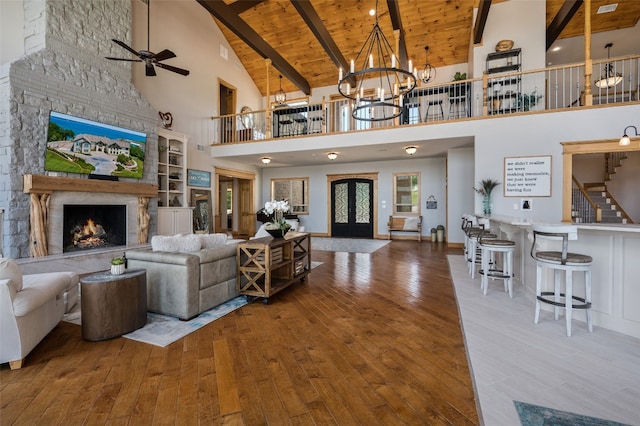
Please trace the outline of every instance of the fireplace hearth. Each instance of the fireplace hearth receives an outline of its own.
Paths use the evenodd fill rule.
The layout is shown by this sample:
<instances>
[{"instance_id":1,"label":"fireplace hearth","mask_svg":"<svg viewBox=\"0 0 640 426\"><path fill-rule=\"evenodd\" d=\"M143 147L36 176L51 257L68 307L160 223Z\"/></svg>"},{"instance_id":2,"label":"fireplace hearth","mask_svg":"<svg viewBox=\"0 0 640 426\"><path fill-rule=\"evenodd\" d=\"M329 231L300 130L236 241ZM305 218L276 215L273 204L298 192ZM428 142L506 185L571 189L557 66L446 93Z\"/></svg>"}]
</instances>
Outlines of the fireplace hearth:
<instances>
[{"instance_id":1,"label":"fireplace hearth","mask_svg":"<svg viewBox=\"0 0 640 426\"><path fill-rule=\"evenodd\" d=\"M86 205L64 204L63 209L63 252L81 251L127 244L127 205Z\"/></svg>"}]
</instances>

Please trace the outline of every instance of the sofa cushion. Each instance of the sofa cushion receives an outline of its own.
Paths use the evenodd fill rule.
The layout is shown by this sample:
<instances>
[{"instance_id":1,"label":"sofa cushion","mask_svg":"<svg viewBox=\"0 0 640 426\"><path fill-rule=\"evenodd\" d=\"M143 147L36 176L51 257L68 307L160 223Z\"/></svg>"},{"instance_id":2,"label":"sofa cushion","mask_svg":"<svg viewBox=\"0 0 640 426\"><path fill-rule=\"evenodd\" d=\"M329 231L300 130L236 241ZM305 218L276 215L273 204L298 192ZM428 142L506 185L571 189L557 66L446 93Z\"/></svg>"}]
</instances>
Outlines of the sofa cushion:
<instances>
[{"instance_id":1,"label":"sofa cushion","mask_svg":"<svg viewBox=\"0 0 640 426\"><path fill-rule=\"evenodd\" d=\"M24 276L24 285L22 291L16 294L16 297L13 302L14 314L18 317L23 316L38 308L50 300L58 297L62 298L64 292L69 286L72 277L66 272L49 272L51 273L29 274Z\"/></svg>"},{"instance_id":2,"label":"sofa cushion","mask_svg":"<svg viewBox=\"0 0 640 426\"><path fill-rule=\"evenodd\" d=\"M189 235L171 236L167 236L157 235L152 237L151 241L152 251L160 251L176 253L190 253L198 251L201 249L201 240L200 235L190 234Z\"/></svg>"},{"instance_id":3,"label":"sofa cushion","mask_svg":"<svg viewBox=\"0 0 640 426\"><path fill-rule=\"evenodd\" d=\"M0 279L9 279L12 281L15 291L18 292L22 290L23 286L23 276L21 271L19 267L15 261L11 259L6 258L2 258L0 261Z\"/></svg>"},{"instance_id":4,"label":"sofa cushion","mask_svg":"<svg viewBox=\"0 0 640 426\"><path fill-rule=\"evenodd\" d=\"M221 233L216 233L212 234L200 234L201 244L201 248L204 249L219 247L226 246L228 238L227 234Z\"/></svg>"}]
</instances>

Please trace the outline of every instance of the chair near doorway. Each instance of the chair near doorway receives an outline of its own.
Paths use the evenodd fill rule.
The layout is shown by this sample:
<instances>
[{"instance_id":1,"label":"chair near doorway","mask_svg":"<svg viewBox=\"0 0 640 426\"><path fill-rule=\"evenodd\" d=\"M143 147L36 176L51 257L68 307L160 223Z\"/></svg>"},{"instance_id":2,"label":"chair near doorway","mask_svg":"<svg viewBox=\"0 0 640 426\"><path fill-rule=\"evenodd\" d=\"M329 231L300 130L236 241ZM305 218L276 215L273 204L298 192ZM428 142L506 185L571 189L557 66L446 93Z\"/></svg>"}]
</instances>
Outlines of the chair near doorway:
<instances>
[{"instance_id":1,"label":"chair near doorway","mask_svg":"<svg viewBox=\"0 0 640 426\"><path fill-rule=\"evenodd\" d=\"M540 314L541 304L546 303L554 306L554 317L557 321L559 314L559 308L565 308L566 332L570 338L572 332L572 317L573 309L585 309L587 326L589 333L593 331L591 315L591 273L592 257L587 255L569 252L568 245L568 240L577 240L577 227L573 225L534 225L532 229L533 233L533 241L531 249L531 257L536 260L536 303L534 323L538 323ZM584 297L574 295L573 272L584 272ZM554 273L554 291L542 291L543 283L543 271L547 268L552 269ZM545 241L550 242L561 242L561 250L539 250L537 245ZM561 291L561 271L565 271L565 292Z\"/></svg>"}]
</instances>

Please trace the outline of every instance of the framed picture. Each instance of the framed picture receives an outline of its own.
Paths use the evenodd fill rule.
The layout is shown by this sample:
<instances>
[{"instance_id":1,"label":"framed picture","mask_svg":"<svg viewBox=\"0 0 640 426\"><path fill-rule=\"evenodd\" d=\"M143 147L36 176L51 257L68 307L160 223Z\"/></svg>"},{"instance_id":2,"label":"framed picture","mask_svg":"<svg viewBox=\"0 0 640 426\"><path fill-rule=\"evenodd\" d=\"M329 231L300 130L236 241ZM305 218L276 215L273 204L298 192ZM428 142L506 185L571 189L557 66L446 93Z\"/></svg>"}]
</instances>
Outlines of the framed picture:
<instances>
[{"instance_id":1,"label":"framed picture","mask_svg":"<svg viewBox=\"0 0 640 426\"><path fill-rule=\"evenodd\" d=\"M547 197L551 196L551 164L552 156L521 157L504 157L504 197Z\"/></svg>"},{"instance_id":2,"label":"framed picture","mask_svg":"<svg viewBox=\"0 0 640 426\"><path fill-rule=\"evenodd\" d=\"M211 186L211 172L198 170L188 169L188 178L187 185L191 186L202 187L207 187L207 188Z\"/></svg>"}]
</instances>

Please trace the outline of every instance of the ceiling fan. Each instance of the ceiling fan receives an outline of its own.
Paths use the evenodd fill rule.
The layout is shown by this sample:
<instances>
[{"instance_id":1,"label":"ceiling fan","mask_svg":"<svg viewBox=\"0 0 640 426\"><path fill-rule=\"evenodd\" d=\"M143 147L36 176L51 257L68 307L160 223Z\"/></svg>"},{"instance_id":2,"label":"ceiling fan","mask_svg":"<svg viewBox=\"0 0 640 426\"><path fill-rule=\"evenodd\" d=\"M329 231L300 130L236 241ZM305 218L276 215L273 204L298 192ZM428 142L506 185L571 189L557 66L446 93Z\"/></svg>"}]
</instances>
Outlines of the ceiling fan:
<instances>
[{"instance_id":1,"label":"ceiling fan","mask_svg":"<svg viewBox=\"0 0 640 426\"><path fill-rule=\"evenodd\" d=\"M110 57L105 57L106 59L120 61L141 62L145 62L145 72L146 76L156 76L155 66L186 76L189 75L189 71L184 69L165 64L160 62L177 56L171 51L167 49L163 50L158 53L150 51L149 42L150 44L150 4L151 0L148 0L147 4L148 8L147 17L147 50L136 51L125 43L116 39L112 39L112 41L127 50L134 55L138 57L138 59L134 59Z\"/></svg>"}]
</instances>

